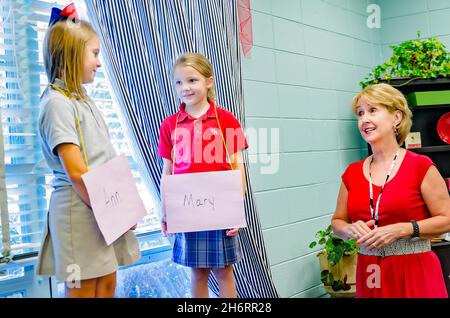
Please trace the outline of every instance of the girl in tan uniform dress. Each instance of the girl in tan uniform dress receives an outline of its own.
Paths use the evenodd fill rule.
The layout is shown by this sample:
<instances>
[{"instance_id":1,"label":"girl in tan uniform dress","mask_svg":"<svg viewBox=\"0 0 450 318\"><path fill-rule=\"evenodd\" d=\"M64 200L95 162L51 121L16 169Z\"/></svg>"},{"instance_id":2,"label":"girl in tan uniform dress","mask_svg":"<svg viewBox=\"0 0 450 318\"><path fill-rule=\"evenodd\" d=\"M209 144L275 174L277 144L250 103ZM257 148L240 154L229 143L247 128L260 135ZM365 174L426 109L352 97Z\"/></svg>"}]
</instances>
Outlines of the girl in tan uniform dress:
<instances>
[{"instance_id":1,"label":"girl in tan uniform dress","mask_svg":"<svg viewBox=\"0 0 450 318\"><path fill-rule=\"evenodd\" d=\"M140 253L136 237L131 229L109 246L105 242L94 217L87 191L80 175L114 158L116 154L111 143L106 125L99 111L92 100L87 96L82 84L93 83L97 68L101 66L98 55L100 49L98 36L89 24L83 21L75 21L61 17L51 23L44 42L44 59L46 71L50 85L43 94L41 100L39 120L39 134L44 157L49 167L53 170L54 178L52 182L53 190L50 201L47 226L45 230L37 268L37 275L55 275L58 280L65 281L65 297L113 297L116 283L116 273L118 266L130 264L140 259Z\"/></svg>"}]
</instances>

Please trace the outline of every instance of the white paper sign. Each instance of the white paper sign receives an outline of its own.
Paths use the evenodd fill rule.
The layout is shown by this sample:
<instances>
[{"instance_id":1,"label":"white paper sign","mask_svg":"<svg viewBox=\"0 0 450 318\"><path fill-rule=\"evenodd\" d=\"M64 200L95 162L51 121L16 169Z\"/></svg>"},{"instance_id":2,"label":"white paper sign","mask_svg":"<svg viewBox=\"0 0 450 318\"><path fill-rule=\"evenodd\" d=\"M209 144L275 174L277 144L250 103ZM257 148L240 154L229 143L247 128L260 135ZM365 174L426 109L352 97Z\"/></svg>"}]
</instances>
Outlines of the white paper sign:
<instances>
[{"instance_id":1,"label":"white paper sign","mask_svg":"<svg viewBox=\"0 0 450 318\"><path fill-rule=\"evenodd\" d=\"M244 201L242 189L242 179L240 170L231 170L229 171L219 171L199 173L193 173L164 176L162 180L163 197L167 220L167 225L168 233L189 232L211 230L239 228L246 227L244 207Z\"/></svg>"},{"instance_id":2,"label":"white paper sign","mask_svg":"<svg viewBox=\"0 0 450 318\"><path fill-rule=\"evenodd\" d=\"M124 155L121 155L94 169L82 175L83 180L87 189L93 211L98 225L104 237L107 244L109 245L130 229L134 225L146 215L145 207L140 197L127 159Z\"/></svg>"}]
</instances>

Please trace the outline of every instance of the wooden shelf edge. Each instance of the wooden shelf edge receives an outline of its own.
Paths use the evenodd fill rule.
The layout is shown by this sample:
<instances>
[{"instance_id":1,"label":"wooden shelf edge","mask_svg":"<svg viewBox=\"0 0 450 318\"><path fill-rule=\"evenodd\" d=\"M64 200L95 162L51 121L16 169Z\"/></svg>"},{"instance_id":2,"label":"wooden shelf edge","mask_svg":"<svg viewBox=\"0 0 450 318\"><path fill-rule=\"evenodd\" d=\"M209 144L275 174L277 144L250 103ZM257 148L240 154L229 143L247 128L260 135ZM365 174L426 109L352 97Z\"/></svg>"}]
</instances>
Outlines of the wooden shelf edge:
<instances>
[{"instance_id":1,"label":"wooden shelf edge","mask_svg":"<svg viewBox=\"0 0 450 318\"><path fill-rule=\"evenodd\" d=\"M437 146L432 146L417 148L406 149L416 153L424 153L437 152L441 152L450 151L450 145L441 145Z\"/></svg>"},{"instance_id":2,"label":"wooden shelf edge","mask_svg":"<svg viewBox=\"0 0 450 318\"><path fill-rule=\"evenodd\" d=\"M441 105L436 105L418 106L409 106L409 107L413 112L420 111L432 110L449 109L450 112L450 104L439 104Z\"/></svg>"}]
</instances>

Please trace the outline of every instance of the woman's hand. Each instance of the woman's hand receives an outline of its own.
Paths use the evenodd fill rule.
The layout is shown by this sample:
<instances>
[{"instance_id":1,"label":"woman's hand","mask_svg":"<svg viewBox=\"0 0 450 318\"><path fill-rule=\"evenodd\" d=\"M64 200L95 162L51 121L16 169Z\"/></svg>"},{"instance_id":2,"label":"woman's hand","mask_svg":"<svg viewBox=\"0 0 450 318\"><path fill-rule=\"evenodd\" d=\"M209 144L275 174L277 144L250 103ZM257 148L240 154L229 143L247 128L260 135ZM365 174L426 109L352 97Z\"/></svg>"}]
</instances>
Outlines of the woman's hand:
<instances>
[{"instance_id":1,"label":"woman's hand","mask_svg":"<svg viewBox=\"0 0 450 318\"><path fill-rule=\"evenodd\" d=\"M232 229L226 231L226 236L230 236L231 237L237 235L237 234L239 230L239 228L236 228Z\"/></svg>"},{"instance_id":2,"label":"woman's hand","mask_svg":"<svg viewBox=\"0 0 450 318\"><path fill-rule=\"evenodd\" d=\"M408 223L396 223L376 228L367 233L360 237L357 241L358 245L362 246L369 251L375 248L381 248L386 246L390 244L396 240L404 236L407 230L406 227L411 225Z\"/></svg>"},{"instance_id":3,"label":"woman's hand","mask_svg":"<svg viewBox=\"0 0 450 318\"><path fill-rule=\"evenodd\" d=\"M357 240L364 236L372 231L372 227L374 226L375 222L374 220L370 220L366 222L360 220L356 222L348 224L344 229L345 236L349 239L353 239Z\"/></svg>"}]
</instances>

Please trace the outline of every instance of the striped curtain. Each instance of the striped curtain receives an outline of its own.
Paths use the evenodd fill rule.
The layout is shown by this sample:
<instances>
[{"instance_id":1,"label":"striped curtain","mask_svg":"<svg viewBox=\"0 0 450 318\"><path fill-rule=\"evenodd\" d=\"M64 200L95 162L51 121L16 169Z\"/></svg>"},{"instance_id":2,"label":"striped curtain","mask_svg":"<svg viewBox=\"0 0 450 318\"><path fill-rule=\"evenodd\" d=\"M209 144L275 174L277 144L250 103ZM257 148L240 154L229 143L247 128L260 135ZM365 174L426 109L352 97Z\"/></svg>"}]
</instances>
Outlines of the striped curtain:
<instances>
[{"instance_id":1,"label":"striped curtain","mask_svg":"<svg viewBox=\"0 0 450 318\"><path fill-rule=\"evenodd\" d=\"M159 183L162 166L162 161L157 154L159 129L162 119L178 111L179 101L172 86L172 66L178 56L188 51L202 53L210 59L214 67L217 101L219 105L235 114L245 128L245 124L239 44L239 27L235 0L126 0L122 1L110 0L86 0L87 9L91 20L100 34L106 68L116 99L123 111L142 173L152 187L159 193ZM239 236L244 250L244 259L234 266L238 296L251 298L258 297L274 298L278 295L272 280L250 182L247 177L247 192L245 204L248 227L241 230ZM218 295L218 285L213 276L210 280L210 288ZM244 153L245 164L248 176L248 156Z\"/></svg>"}]
</instances>

